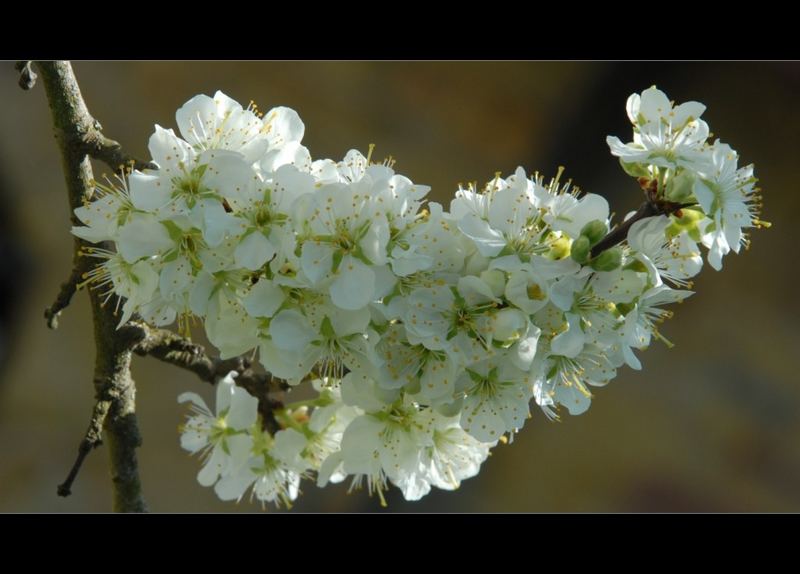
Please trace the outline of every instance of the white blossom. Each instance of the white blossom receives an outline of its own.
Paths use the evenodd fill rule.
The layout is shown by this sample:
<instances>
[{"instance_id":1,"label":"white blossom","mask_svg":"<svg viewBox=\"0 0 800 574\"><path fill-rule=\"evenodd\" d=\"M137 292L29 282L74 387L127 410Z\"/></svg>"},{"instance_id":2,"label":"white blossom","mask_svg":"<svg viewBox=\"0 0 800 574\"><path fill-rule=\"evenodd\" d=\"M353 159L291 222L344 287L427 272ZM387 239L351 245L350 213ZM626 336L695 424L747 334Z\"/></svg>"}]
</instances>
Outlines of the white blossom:
<instances>
[{"instance_id":1,"label":"white blossom","mask_svg":"<svg viewBox=\"0 0 800 574\"><path fill-rule=\"evenodd\" d=\"M178 132L156 125L148 146L157 170L136 171L95 186L94 196L76 209L73 235L89 243L113 243L84 247L82 254L95 262L84 278L118 314L120 327L134 317L159 326L175 323L183 336L201 327L221 359L239 357L258 362L274 378L294 386L310 382L315 395L286 393L286 403L256 398L235 384L236 370L219 382L213 411L194 392L179 395L193 410L181 431L181 447L203 458L198 480L224 500L257 499L260 503L290 506L307 478L322 486L351 478L351 489L363 485L385 503L384 491L394 484L407 500L418 500L435 488L451 490L475 475L497 442L509 442L531 415L531 400L552 420L563 409L575 416L588 410L595 390L609 383L623 366L642 369L637 354L655 339L672 346L659 327L673 313L666 307L690 296L691 279L702 269L701 244L712 267L720 270L723 256L748 244L745 229L770 225L759 219L760 198L752 165L740 168L738 154L724 142L709 143L702 103L676 105L654 87L629 97L627 109L634 131L630 144L609 136L608 144L644 195L651 218L638 213L613 248L596 248L612 226L608 201L562 180L563 168L549 181L520 167L505 177L498 173L484 185L458 186L447 212L440 203L425 201L430 189L395 171L393 160L372 161L373 145L367 155L351 149L341 161L313 157L301 142L306 128L295 111L279 106L262 115L254 104L244 107L221 92L191 98L176 114Z\"/></svg>"},{"instance_id":2,"label":"white blossom","mask_svg":"<svg viewBox=\"0 0 800 574\"><path fill-rule=\"evenodd\" d=\"M722 269L722 258L730 251L739 253L741 246L747 244L746 237L742 229L763 224L758 218L760 207L752 165L738 168L738 154L729 146L718 141L712 147L711 164L708 170L701 171L693 190L699 203L710 220L703 230L703 244L709 249L708 262L717 270Z\"/></svg>"},{"instance_id":3,"label":"white blossom","mask_svg":"<svg viewBox=\"0 0 800 574\"><path fill-rule=\"evenodd\" d=\"M206 487L215 483L221 474L225 473L229 466L239 464L234 454L241 454L252 439L244 432L256 422L258 401L243 389L234 385L237 372L233 371L217 383L215 412L211 411L200 396L191 392L181 394L178 398L179 403L190 402L193 413L183 427L181 446L193 454L200 453L206 461L198 476L198 481Z\"/></svg>"},{"instance_id":4,"label":"white blossom","mask_svg":"<svg viewBox=\"0 0 800 574\"><path fill-rule=\"evenodd\" d=\"M628 233L628 242L636 258L644 264L654 285L659 285L664 278L675 285L684 286L688 285L688 279L698 274L702 267L702 259L697 245L686 232L681 232L676 236L670 237L666 234L671 222L667 216L660 216L642 219L633 224Z\"/></svg>"},{"instance_id":5,"label":"white blossom","mask_svg":"<svg viewBox=\"0 0 800 574\"><path fill-rule=\"evenodd\" d=\"M697 102L688 102L674 106L663 92L654 86L638 94L634 94L629 97L627 104L628 116L634 127L633 142L624 144L616 137L608 136L607 141L612 153L626 163L635 163L666 168L680 166L694 167L705 163L707 157L702 147L709 135L709 127L700 117L706 109L704 105Z\"/></svg>"}]
</instances>

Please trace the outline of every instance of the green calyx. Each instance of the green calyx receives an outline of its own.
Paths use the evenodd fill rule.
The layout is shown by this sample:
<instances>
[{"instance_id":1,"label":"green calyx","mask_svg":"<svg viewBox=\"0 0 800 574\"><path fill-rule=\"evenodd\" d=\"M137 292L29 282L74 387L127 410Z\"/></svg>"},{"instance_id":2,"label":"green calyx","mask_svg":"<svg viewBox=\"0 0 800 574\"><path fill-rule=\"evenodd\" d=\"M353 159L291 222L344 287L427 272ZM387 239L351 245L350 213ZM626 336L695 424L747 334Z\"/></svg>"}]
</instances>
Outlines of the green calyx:
<instances>
[{"instance_id":1,"label":"green calyx","mask_svg":"<svg viewBox=\"0 0 800 574\"><path fill-rule=\"evenodd\" d=\"M626 163L620 159L620 164L623 170L629 175L636 178L641 177L650 177L650 173L647 168L647 167L642 164L636 163Z\"/></svg>"},{"instance_id":2,"label":"green calyx","mask_svg":"<svg viewBox=\"0 0 800 574\"><path fill-rule=\"evenodd\" d=\"M698 208L683 208L670 216L671 224L667 228L666 233L668 237L675 237L685 230L696 242L700 237L699 223L704 219L704 213Z\"/></svg>"}]
</instances>

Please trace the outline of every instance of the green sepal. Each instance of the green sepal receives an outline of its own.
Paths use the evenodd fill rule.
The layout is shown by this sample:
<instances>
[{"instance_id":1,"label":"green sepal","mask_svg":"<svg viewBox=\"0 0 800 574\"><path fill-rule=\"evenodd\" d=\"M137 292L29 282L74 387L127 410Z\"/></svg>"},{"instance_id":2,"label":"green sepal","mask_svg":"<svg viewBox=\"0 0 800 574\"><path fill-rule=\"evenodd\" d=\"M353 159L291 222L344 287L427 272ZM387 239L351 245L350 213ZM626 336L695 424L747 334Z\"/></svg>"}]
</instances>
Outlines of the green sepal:
<instances>
[{"instance_id":1,"label":"green sepal","mask_svg":"<svg viewBox=\"0 0 800 574\"><path fill-rule=\"evenodd\" d=\"M325 339L336 339L336 334L329 317L325 316L321 324L321 333Z\"/></svg>"},{"instance_id":2,"label":"green sepal","mask_svg":"<svg viewBox=\"0 0 800 574\"><path fill-rule=\"evenodd\" d=\"M172 220L164 220L159 222L167 229L170 239L176 243L179 243L182 239L184 235L184 231Z\"/></svg>"},{"instance_id":3,"label":"green sepal","mask_svg":"<svg viewBox=\"0 0 800 574\"><path fill-rule=\"evenodd\" d=\"M342 251L338 250L333 252L332 273L337 273L341 264L344 255Z\"/></svg>"},{"instance_id":4,"label":"green sepal","mask_svg":"<svg viewBox=\"0 0 800 574\"><path fill-rule=\"evenodd\" d=\"M620 164L623 170L629 175L633 177L650 177L650 174L648 170L643 164L635 163L627 163L620 159Z\"/></svg>"},{"instance_id":5,"label":"green sepal","mask_svg":"<svg viewBox=\"0 0 800 574\"><path fill-rule=\"evenodd\" d=\"M646 267L643 262L637 259L634 260L627 264L624 269L627 270L631 270L640 273L647 273L648 271Z\"/></svg>"}]
</instances>

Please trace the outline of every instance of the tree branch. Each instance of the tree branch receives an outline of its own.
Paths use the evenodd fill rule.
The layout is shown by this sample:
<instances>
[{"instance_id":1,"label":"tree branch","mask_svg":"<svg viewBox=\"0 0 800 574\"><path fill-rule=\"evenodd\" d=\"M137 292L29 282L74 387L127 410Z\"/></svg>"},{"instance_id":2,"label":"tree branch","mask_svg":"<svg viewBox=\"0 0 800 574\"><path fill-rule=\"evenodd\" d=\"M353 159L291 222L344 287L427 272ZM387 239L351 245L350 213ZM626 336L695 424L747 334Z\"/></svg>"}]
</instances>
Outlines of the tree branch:
<instances>
[{"instance_id":1,"label":"tree branch","mask_svg":"<svg viewBox=\"0 0 800 574\"><path fill-rule=\"evenodd\" d=\"M626 239L629 230L632 225L639 220L657 215L660 213L657 207L649 201L645 201L637 210L635 214L617 226L598 242L591 250L590 254L591 258L597 257L602 252L620 243Z\"/></svg>"},{"instance_id":2,"label":"tree branch","mask_svg":"<svg viewBox=\"0 0 800 574\"><path fill-rule=\"evenodd\" d=\"M106 443L109 449L113 491L113 509L120 512L143 512L147 510L142 494L135 449L142 445L135 413L135 386L130 374L132 350L138 340L116 329L117 319L111 306L104 306L100 294L95 290L88 290L93 317L96 352L94 383L96 396L108 401L108 411L103 422ZM88 156L91 139L88 135L99 131L96 123L89 113L69 62L36 62L46 91L66 182L73 223L79 225L73 210L82 205L85 199L91 198L94 189L92 167ZM73 261L78 262L82 250L91 246L76 236L73 249ZM107 249L111 245L100 245Z\"/></svg>"},{"instance_id":3,"label":"tree branch","mask_svg":"<svg viewBox=\"0 0 800 574\"><path fill-rule=\"evenodd\" d=\"M123 171L127 169L135 169L139 170L148 169L157 169L157 165L151 162L144 162L133 157L124 152L121 145L117 142L104 136L97 127L100 124L95 121L92 129L84 136L86 152L94 158L104 162L115 172Z\"/></svg>"},{"instance_id":4,"label":"tree branch","mask_svg":"<svg viewBox=\"0 0 800 574\"><path fill-rule=\"evenodd\" d=\"M15 69L20 72L19 84L20 88L27 91L34 87L38 76L33 70L31 61L18 61L15 65Z\"/></svg>"},{"instance_id":5,"label":"tree branch","mask_svg":"<svg viewBox=\"0 0 800 574\"><path fill-rule=\"evenodd\" d=\"M71 487L79 471L86 456L95 448L102 444L102 434L103 426L111 404L110 400L106 400L98 399L95 404L89 426L83 439L80 444L78 454L76 460L65 481L58 486L57 493L59 496L66 497L71 494Z\"/></svg>"},{"instance_id":6,"label":"tree branch","mask_svg":"<svg viewBox=\"0 0 800 574\"><path fill-rule=\"evenodd\" d=\"M126 153L118 142L107 137L103 134L101 124L89 114L85 104L81 101L79 114L75 114L72 118L75 122L72 130L64 134L70 137L70 143L76 151L82 152L105 163L115 172L127 169L159 169L156 164L139 160ZM26 91L34 88L38 75L32 70L32 61L18 61L15 66L20 73L19 86ZM79 89L69 92L70 97L76 96L81 97ZM57 63L37 63L38 66L51 64ZM72 100L77 106L77 100Z\"/></svg>"},{"instance_id":7,"label":"tree branch","mask_svg":"<svg viewBox=\"0 0 800 574\"><path fill-rule=\"evenodd\" d=\"M213 384L233 370L239 373L234 382L259 400L259 410L266 429L273 433L280 429L272 412L283 407L284 391L289 388L288 384L267 374L254 371L248 359L241 356L225 359L210 357L203 347L171 331L152 327L143 322L133 321L124 326L121 331L130 333L131 340L139 340L132 350L139 356L150 356L192 372L203 381Z\"/></svg>"},{"instance_id":8,"label":"tree branch","mask_svg":"<svg viewBox=\"0 0 800 574\"><path fill-rule=\"evenodd\" d=\"M681 209L695 205L695 203L674 203L659 197L658 188L658 180L641 177L638 182L645 193L646 200L632 216L613 229L596 244L591 248L590 257L594 258L604 251L620 243L626 239L630 228L636 222L646 218L661 215L669 215L677 212Z\"/></svg>"},{"instance_id":9,"label":"tree branch","mask_svg":"<svg viewBox=\"0 0 800 574\"><path fill-rule=\"evenodd\" d=\"M68 279L62 283L58 294L55 300L51 306L45 309L44 314L48 327L54 330L58 328L58 319L62 310L64 310L70 303L73 296L78 289L84 273L86 270L85 258L77 256L72 270Z\"/></svg>"},{"instance_id":10,"label":"tree branch","mask_svg":"<svg viewBox=\"0 0 800 574\"><path fill-rule=\"evenodd\" d=\"M236 357L225 360L215 359L207 355L203 347L171 331L152 327L142 322L131 322L122 329L141 332L140 341L134 349L135 353L141 356L152 356L160 360L190 371L196 374L201 380L214 384L217 377L223 377L232 370L243 371L249 366L243 357Z\"/></svg>"}]
</instances>

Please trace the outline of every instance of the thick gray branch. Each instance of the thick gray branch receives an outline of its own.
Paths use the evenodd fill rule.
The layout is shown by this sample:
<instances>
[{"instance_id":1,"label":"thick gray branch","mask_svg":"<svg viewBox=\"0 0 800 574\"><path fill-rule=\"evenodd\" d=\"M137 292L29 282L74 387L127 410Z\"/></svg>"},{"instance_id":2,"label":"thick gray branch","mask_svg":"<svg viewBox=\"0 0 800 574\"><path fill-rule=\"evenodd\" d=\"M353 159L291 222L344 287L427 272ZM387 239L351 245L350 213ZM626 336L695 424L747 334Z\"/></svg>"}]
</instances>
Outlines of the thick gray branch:
<instances>
[{"instance_id":1,"label":"thick gray branch","mask_svg":"<svg viewBox=\"0 0 800 574\"><path fill-rule=\"evenodd\" d=\"M74 113L70 113L71 129L62 131L62 135L73 150L86 154L105 163L115 172L128 169L158 169L154 163L139 160L125 153L120 144L104 135L101 130L101 124L90 115L76 83L73 90L70 86L65 90L64 95L74 109ZM34 87L38 75L32 69L33 62L27 61L20 61L15 65L20 74L19 86L23 89L28 90ZM38 62L37 66L58 66L69 62Z\"/></svg>"},{"instance_id":2,"label":"thick gray branch","mask_svg":"<svg viewBox=\"0 0 800 574\"><path fill-rule=\"evenodd\" d=\"M135 449L142 445L135 414L135 386L130 374L131 351L138 341L116 330L117 319L111 306L104 306L97 290L89 290L94 326L96 357L94 378L95 392L99 400L108 400L108 411L103 423L104 441L109 448L113 486L113 509L120 512L142 512L147 510L142 494ZM87 135L97 130L96 123L88 111L69 62L36 62L46 92L62 160L70 206L74 210L92 195L94 179L88 153ZM79 260L82 249L90 246L76 237L74 243L74 262Z\"/></svg>"}]
</instances>

